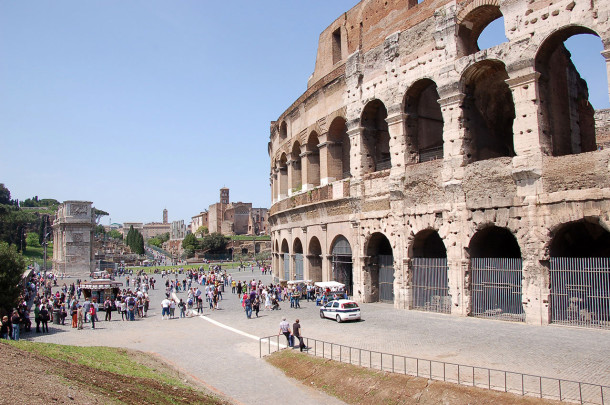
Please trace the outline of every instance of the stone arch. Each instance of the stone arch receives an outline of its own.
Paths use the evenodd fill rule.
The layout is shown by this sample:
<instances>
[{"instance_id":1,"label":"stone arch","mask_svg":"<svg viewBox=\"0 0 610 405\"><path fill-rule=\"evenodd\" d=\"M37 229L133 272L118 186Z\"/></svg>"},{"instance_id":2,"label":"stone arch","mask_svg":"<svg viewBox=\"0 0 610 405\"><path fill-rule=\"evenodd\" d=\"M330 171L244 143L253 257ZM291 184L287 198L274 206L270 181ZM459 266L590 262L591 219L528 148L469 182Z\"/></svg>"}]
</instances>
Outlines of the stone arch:
<instances>
[{"instance_id":1,"label":"stone arch","mask_svg":"<svg viewBox=\"0 0 610 405\"><path fill-rule=\"evenodd\" d=\"M307 278L314 282L318 281L322 281L322 252L321 245L319 239L315 236L310 238L307 257L309 274L308 274Z\"/></svg>"},{"instance_id":2,"label":"stone arch","mask_svg":"<svg viewBox=\"0 0 610 405\"><path fill-rule=\"evenodd\" d=\"M441 108L438 102L439 98L436 83L430 79L425 78L419 80L412 84L405 94L404 101L404 111L406 115L405 126L405 131L407 138L407 150L410 155L409 161L416 163L443 158L443 118Z\"/></svg>"},{"instance_id":3,"label":"stone arch","mask_svg":"<svg viewBox=\"0 0 610 405\"><path fill-rule=\"evenodd\" d=\"M610 232L600 222L598 218L584 218L580 220L560 224L553 229L548 245L549 253L550 257L610 257Z\"/></svg>"},{"instance_id":4,"label":"stone arch","mask_svg":"<svg viewBox=\"0 0 610 405\"><path fill-rule=\"evenodd\" d=\"M496 60L483 60L470 66L463 72L460 85L465 96L462 107L464 111L464 123L468 147L466 151L466 162L471 162L505 156L511 157L515 155L513 139L513 122L515 118L515 108L511 91L505 81L508 77L504 64Z\"/></svg>"},{"instance_id":5,"label":"stone arch","mask_svg":"<svg viewBox=\"0 0 610 405\"><path fill-rule=\"evenodd\" d=\"M470 258L521 258L521 249L515 235L509 229L492 225L487 225L479 229L471 238L467 251Z\"/></svg>"},{"instance_id":6,"label":"stone arch","mask_svg":"<svg viewBox=\"0 0 610 405\"><path fill-rule=\"evenodd\" d=\"M294 263L293 264L294 272L293 276L295 280L300 280L304 279L303 254L303 246L301 242L300 238L296 237L293 242L293 248L292 255Z\"/></svg>"},{"instance_id":7,"label":"stone arch","mask_svg":"<svg viewBox=\"0 0 610 405\"><path fill-rule=\"evenodd\" d=\"M280 278L286 280L290 280L290 251L288 241L284 238L281 245L280 264Z\"/></svg>"},{"instance_id":8,"label":"stone arch","mask_svg":"<svg viewBox=\"0 0 610 405\"><path fill-rule=\"evenodd\" d=\"M327 163L328 178L338 179L342 179L351 177L350 170L350 140L347 131L346 121L344 117L336 117L331 123L328 134L328 139L330 142L328 146L329 150L329 157Z\"/></svg>"},{"instance_id":9,"label":"stone arch","mask_svg":"<svg viewBox=\"0 0 610 405\"><path fill-rule=\"evenodd\" d=\"M362 136L363 138L363 151L367 165L364 169L365 173L374 172L391 168L390 138L387 121L387 110L382 101L378 99L374 99L366 104L361 115L361 126L363 130Z\"/></svg>"},{"instance_id":10,"label":"stone arch","mask_svg":"<svg viewBox=\"0 0 610 405\"><path fill-rule=\"evenodd\" d=\"M279 131L279 135L280 141L286 140L288 136L287 123L284 121L282 121L280 125Z\"/></svg>"},{"instance_id":11,"label":"stone arch","mask_svg":"<svg viewBox=\"0 0 610 405\"><path fill-rule=\"evenodd\" d=\"M280 157L278 166L279 186L279 198L287 197L288 192L288 169L287 160L288 162L287 156L284 152Z\"/></svg>"},{"instance_id":12,"label":"stone arch","mask_svg":"<svg viewBox=\"0 0 610 405\"><path fill-rule=\"evenodd\" d=\"M345 284L347 294L351 296L353 295L353 254L351 245L347 238L341 234L337 234L334 238L330 246L330 251L332 275L333 280Z\"/></svg>"},{"instance_id":13,"label":"stone arch","mask_svg":"<svg viewBox=\"0 0 610 405\"><path fill-rule=\"evenodd\" d=\"M485 28L491 23L499 18L503 17L502 13L500 9L499 0L477 0L471 2L459 11L457 17L458 30L457 35L457 49L458 57L469 55L479 51L478 41L479 37Z\"/></svg>"},{"instance_id":14,"label":"stone arch","mask_svg":"<svg viewBox=\"0 0 610 405\"><path fill-rule=\"evenodd\" d=\"M547 152L555 156L574 154L596 150L597 146L595 130L594 109L589 102L589 93L586 81L582 78L572 62L570 53L564 45L564 41L575 35L588 34L600 37L593 29L580 25L569 25L556 30L545 38L539 46L534 60L535 70L540 74L539 81L539 89L541 112L541 143L547 146Z\"/></svg>"},{"instance_id":15,"label":"stone arch","mask_svg":"<svg viewBox=\"0 0 610 405\"><path fill-rule=\"evenodd\" d=\"M305 156L307 160L307 183L313 187L316 187L320 185L320 164L319 141L318 133L312 131L307 139Z\"/></svg>"},{"instance_id":16,"label":"stone arch","mask_svg":"<svg viewBox=\"0 0 610 405\"><path fill-rule=\"evenodd\" d=\"M444 243L437 230L429 228L430 229L425 229L417 233L414 237L409 249L409 257L414 258L447 258L447 250Z\"/></svg>"},{"instance_id":17,"label":"stone arch","mask_svg":"<svg viewBox=\"0 0 610 405\"><path fill-rule=\"evenodd\" d=\"M302 185L301 170L301 156L300 158L301 150L301 146L297 140L293 145L290 157L291 161L292 173L291 184L290 186L293 191L297 191L301 189Z\"/></svg>"},{"instance_id":18,"label":"stone arch","mask_svg":"<svg viewBox=\"0 0 610 405\"><path fill-rule=\"evenodd\" d=\"M365 269L365 299L371 302L394 302L394 258L392 246L388 238L382 232L375 232L368 237L364 249L365 253L368 258L368 262Z\"/></svg>"}]
</instances>

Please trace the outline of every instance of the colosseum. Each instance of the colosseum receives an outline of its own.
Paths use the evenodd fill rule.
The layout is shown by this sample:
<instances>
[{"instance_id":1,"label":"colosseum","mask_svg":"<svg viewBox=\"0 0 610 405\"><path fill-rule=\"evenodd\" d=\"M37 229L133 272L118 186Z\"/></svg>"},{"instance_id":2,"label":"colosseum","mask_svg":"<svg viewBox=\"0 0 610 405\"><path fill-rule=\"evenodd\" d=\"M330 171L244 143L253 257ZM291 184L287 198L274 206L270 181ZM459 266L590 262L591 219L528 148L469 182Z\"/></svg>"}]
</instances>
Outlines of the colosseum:
<instances>
[{"instance_id":1,"label":"colosseum","mask_svg":"<svg viewBox=\"0 0 610 405\"><path fill-rule=\"evenodd\" d=\"M592 34L604 46L600 58L610 76L610 1L592 0L364 0L335 20L320 36L314 73L308 80L307 90L271 124L269 146L272 205L270 211L274 278L279 281L302 279L343 282L349 294L358 302L385 302L399 308L545 325L551 323L610 329L610 148L608 144L609 111L595 111L589 101L588 89L563 42L577 34ZM478 37L491 22L503 17L507 41L480 51Z\"/></svg>"}]
</instances>

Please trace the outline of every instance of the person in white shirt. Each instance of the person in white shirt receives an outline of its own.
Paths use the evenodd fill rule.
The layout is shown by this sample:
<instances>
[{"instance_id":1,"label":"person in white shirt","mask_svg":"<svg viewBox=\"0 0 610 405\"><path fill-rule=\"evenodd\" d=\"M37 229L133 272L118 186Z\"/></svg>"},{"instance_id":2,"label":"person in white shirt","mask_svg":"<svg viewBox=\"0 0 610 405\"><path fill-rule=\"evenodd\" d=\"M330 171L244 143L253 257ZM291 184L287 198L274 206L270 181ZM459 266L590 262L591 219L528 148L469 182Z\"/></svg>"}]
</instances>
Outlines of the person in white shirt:
<instances>
[{"instance_id":1,"label":"person in white shirt","mask_svg":"<svg viewBox=\"0 0 610 405\"><path fill-rule=\"evenodd\" d=\"M169 318L169 312L170 304L171 304L170 300L166 298L167 299L162 300L161 304L162 306L162 319L166 319L165 317L166 315L168 320Z\"/></svg>"}]
</instances>

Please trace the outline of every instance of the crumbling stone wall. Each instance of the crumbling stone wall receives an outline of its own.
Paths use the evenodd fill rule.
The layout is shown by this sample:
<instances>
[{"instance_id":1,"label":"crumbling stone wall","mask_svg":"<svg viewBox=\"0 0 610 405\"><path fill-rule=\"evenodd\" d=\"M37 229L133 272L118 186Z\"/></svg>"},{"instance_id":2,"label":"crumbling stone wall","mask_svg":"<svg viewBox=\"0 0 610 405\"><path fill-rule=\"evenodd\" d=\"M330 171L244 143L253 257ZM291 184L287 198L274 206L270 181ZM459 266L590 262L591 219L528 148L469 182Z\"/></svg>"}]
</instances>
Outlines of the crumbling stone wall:
<instances>
[{"instance_id":1,"label":"crumbling stone wall","mask_svg":"<svg viewBox=\"0 0 610 405\"><path fill-rule=\"evenodd\" d=\"M269 145L271 196L270 220L275 278L283 279L285 262L294 276L293 246L303 246L305 274L331 280L336 277L337 260L333 252L335 242L345 237L352 251L353 298L364 301L381 300L380 256L393 256L393 306L408 309L413 307L413 262L421 252L422 238L439 237L447 253L450 311L454 316L472 314L472 257L503 253L504 234L513 239L522 262L522 304L526 323L545 324L551 321L550 306L549 245L570 224L593 221L601 233L609 229L610 185L608 139L610 115L606 110L594 113L588 101L588 91L562 42L573 35L584 33L597 35L604 45L607 66L610 73L610 4L606 2L519 0L426 0L422 2L398 0L364 0L334 21L320 36L315 69L304 94L271 124ZM480 51L477 40L484 27L503 15L508 42ZM482 253L481 240L499 240L499 248Z\"/></svg>"}]
</instances>

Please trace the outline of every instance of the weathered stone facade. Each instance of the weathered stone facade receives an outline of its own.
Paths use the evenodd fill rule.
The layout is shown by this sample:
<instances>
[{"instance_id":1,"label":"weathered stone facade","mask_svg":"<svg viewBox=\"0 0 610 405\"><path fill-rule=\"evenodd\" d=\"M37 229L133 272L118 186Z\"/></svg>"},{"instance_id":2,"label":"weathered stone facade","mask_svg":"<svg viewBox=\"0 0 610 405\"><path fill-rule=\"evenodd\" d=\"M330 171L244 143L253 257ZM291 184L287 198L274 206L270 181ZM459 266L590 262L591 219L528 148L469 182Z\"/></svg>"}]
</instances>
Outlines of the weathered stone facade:
<instances>
[{"instance_id":1,"label":"weathered stone facade","mask_svg":"<svg viewBox=\"0 0 610 405\"><path fill-rule=\"evenodd\" d=\"M53 223L53 271L58 274L63 273L72 277L88 278L95 269L94 250L93 251L95 220L95 216L92 212L92 203L85 201L66 201L59 205L55 221Z\"/></svg>"},{"instance_id":2,"label":"weathered stone facade","mask_svg":"<svg viewBox=\"0 0 610 405\"><path fill-rule=\"evenodd\" d=\"M458 316L473 314L473 259L500 258L519 259L519 299L525 322L544 325L552 321L550 306L551 287L549 261L554 257L610 256L610 149L603 149L602 127L606 114L595 114L588 101L588 89L573 65L562 42L574 34L588 33L601 37L608 71L610 75L610 1L472 0L456 1L364 0L332 23L320 36L316 65L306 91L271 126L270 146L272 207L270 213L274 276L278 279L299 278L346 281L354 298L365 302L381 300L384 288L391 287L391 300L396 308L413 309L416 259L446 259L448 292L446 311ZM487 24L503 15L508 42L479 51L476 41ZM388 268L392 268L389 281L381 278Z\"/></svg>"}]
</instances>

